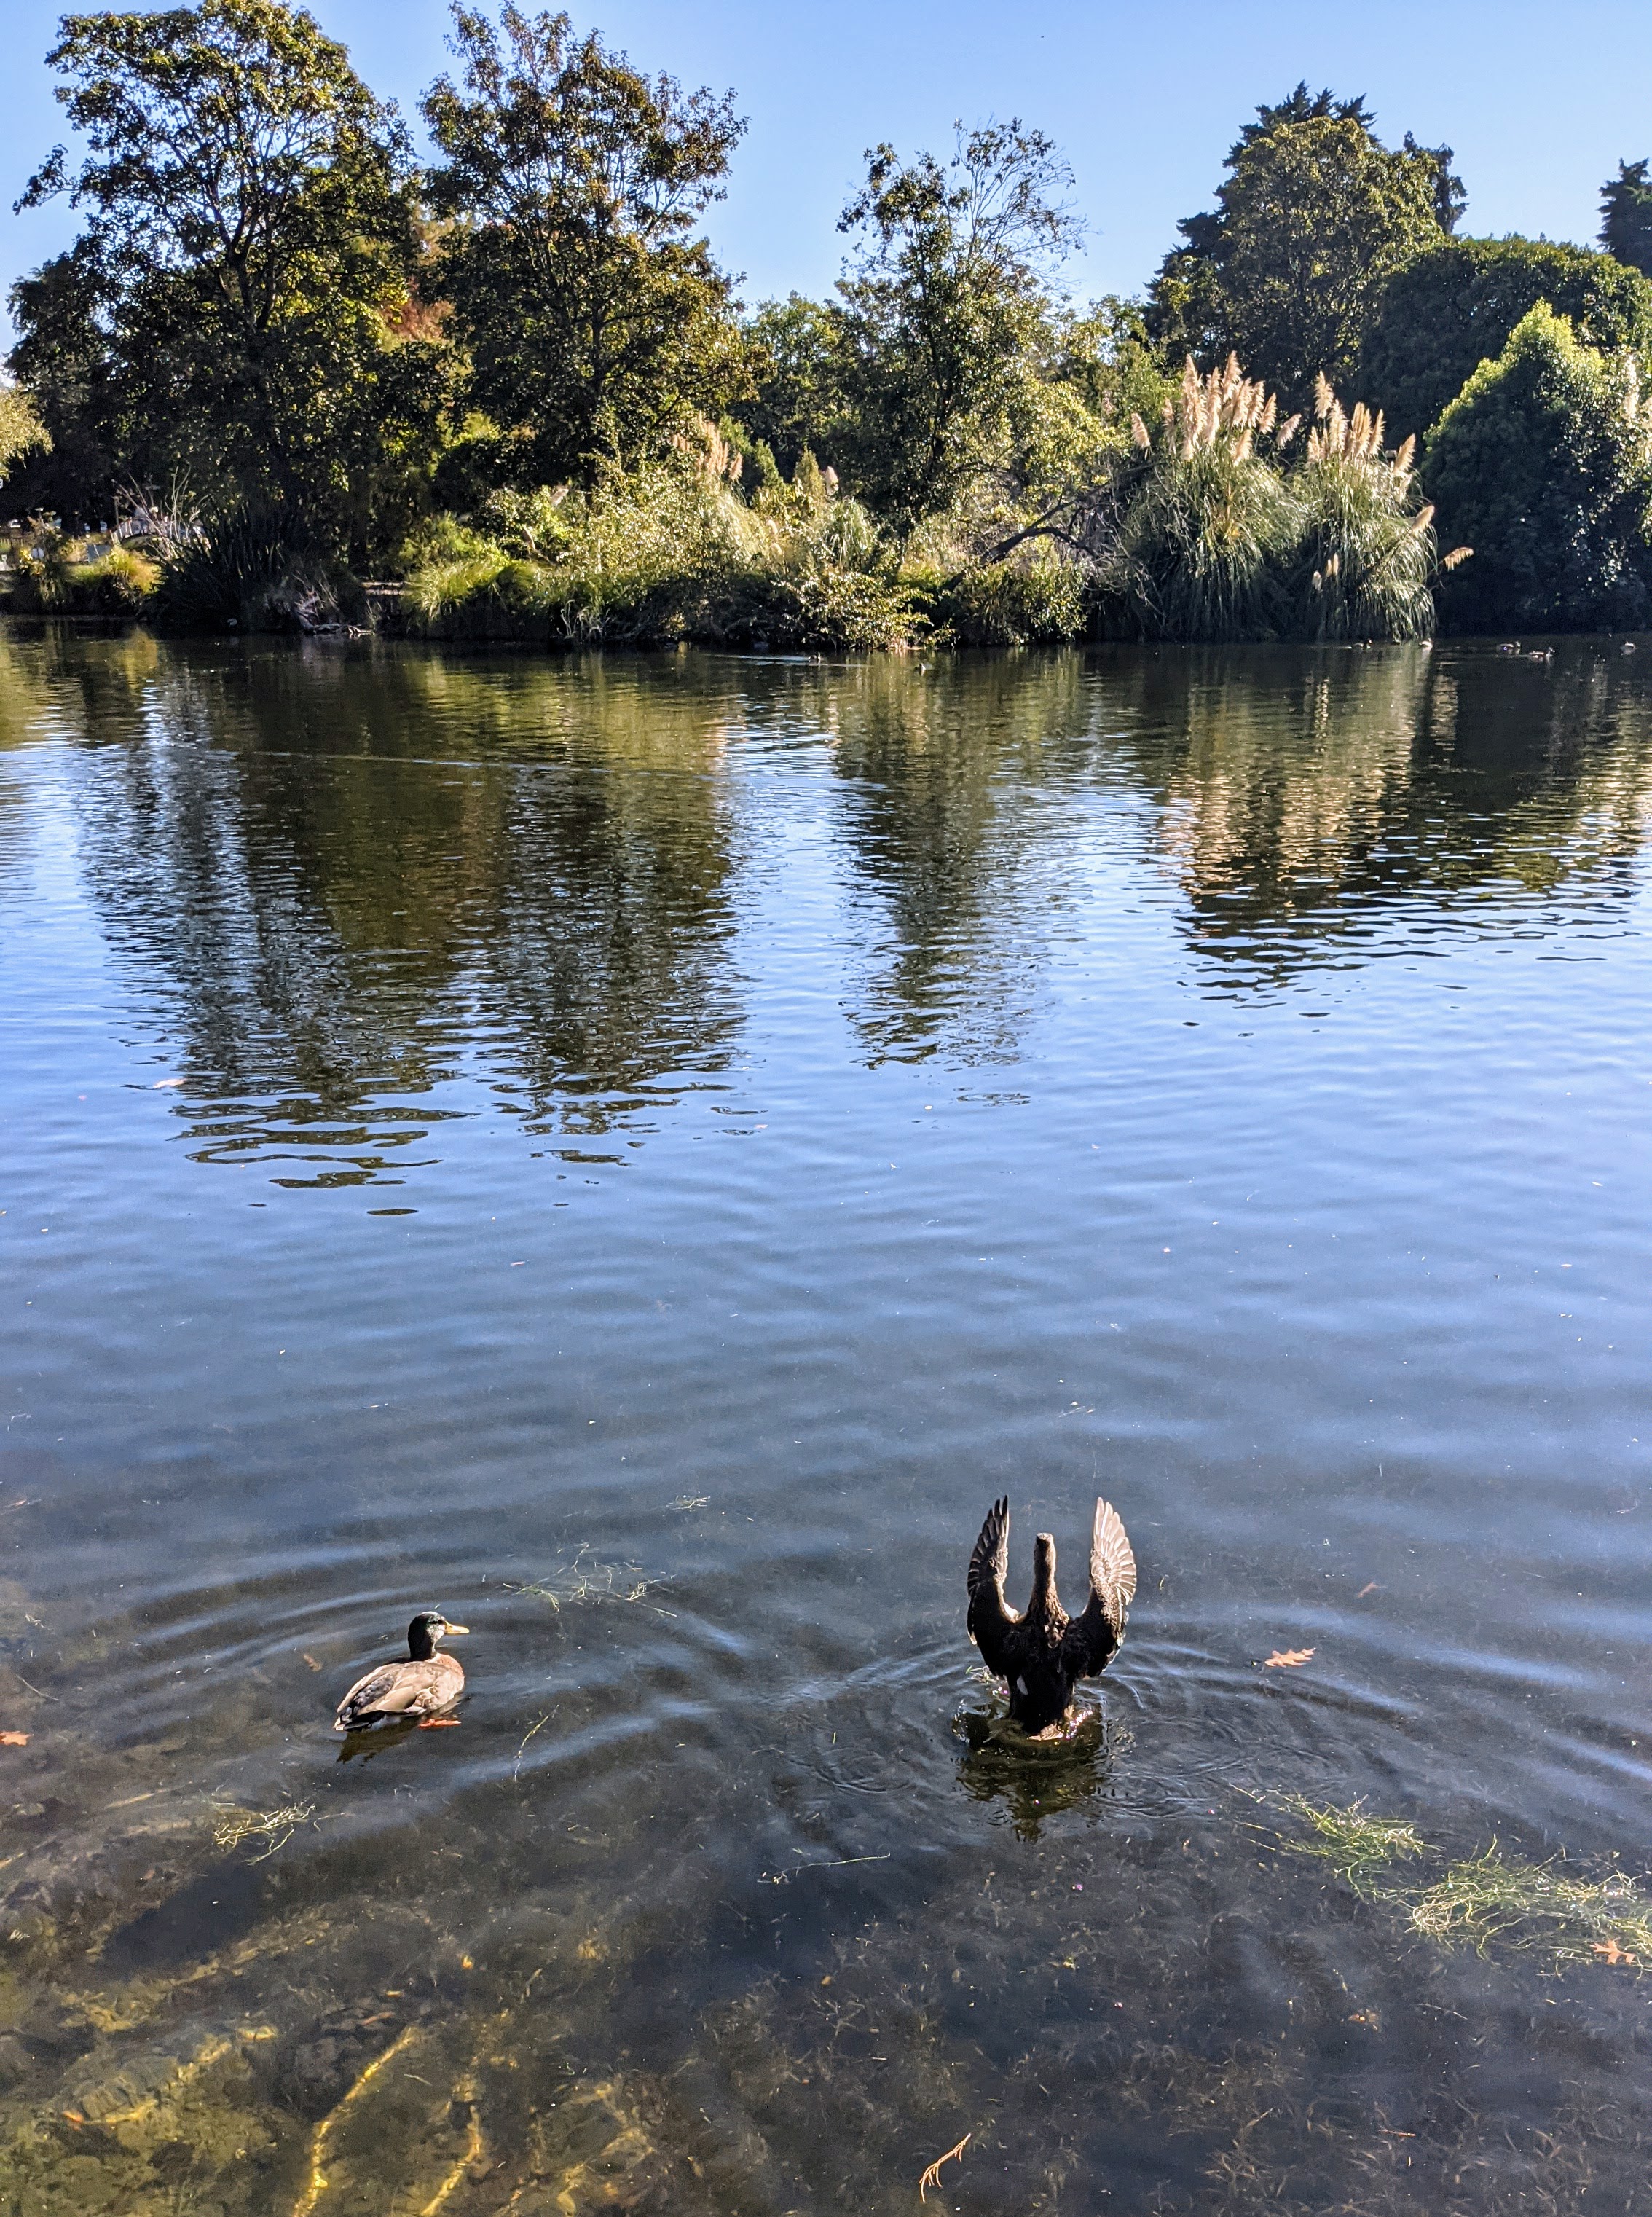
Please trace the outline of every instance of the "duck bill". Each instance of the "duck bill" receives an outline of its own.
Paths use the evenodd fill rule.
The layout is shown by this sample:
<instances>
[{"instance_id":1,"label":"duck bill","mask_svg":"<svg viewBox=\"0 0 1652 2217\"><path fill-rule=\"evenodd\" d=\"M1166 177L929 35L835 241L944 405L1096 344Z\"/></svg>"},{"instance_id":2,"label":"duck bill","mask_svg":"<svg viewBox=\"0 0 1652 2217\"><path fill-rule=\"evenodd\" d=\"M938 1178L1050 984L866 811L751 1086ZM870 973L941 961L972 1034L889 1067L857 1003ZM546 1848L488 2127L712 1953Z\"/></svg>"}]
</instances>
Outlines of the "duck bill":
<instances>
[{"instance_id":1,"label":"duck bill","mask_svg":"<svg viewBox=\"0 0 1652 2217\"><path fill-rule=\"evenodd\" d=\"M469 1627L455 1623L447 1622L444 1626L444 1637L468 1635Z\"/></svg>"}]
</instances>

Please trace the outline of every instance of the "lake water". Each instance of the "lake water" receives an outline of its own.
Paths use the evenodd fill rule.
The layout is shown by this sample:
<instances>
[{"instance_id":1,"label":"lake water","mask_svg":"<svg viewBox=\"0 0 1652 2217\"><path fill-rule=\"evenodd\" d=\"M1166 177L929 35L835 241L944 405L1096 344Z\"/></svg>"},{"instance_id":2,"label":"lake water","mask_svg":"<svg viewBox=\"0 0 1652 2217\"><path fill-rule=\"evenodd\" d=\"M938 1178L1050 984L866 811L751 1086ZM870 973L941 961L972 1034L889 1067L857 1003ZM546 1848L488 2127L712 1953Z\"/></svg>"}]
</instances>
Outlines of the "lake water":
<instances>
[{"instance_id":1,"label":"lake water","mask_svg":"<svg viewBox=\"0 0 1652 2217\"><path fill-rule=\"evenodd\" d=\"M176 647L0 630L0 2208L10 2217L912 2212L923 2169L965 2138L927 2205L959 2213L1643 2209L1652 2117L1649 1989L1608 1895L1471 1945L1439 1890L1464 1858L1552 1890L1645 1868L1652 1739L1650 643L1570 641L1544 663L1480 650L1140 652L845 665L695 657L561 662L337 645ZM964 1568L986 1506L1012 1496L1012 1601L1048 1528L1076 1609L1095 1495L1120 1508L1142 1570L1125 1646L1059 1746L1017 1745L963 1632ZM341 1749L332 1707L426 1603L470 1626L460 1726ZM1409 1824L1427 1849L1349 1880L1310 1855L1298 1797Z\"/></svg>"}]
</instances>

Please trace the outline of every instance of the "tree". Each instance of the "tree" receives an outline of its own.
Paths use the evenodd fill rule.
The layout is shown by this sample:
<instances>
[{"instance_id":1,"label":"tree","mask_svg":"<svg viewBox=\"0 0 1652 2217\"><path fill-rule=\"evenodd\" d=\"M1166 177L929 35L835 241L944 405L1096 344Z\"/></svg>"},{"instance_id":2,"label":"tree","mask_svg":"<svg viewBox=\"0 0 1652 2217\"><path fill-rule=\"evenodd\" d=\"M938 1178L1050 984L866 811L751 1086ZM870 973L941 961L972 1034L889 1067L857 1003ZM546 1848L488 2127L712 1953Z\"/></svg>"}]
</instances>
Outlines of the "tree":
<instances>
[{"instance_id":1,"label":"tree","mask_svg":"<svg viewBox=\"0 0 1652 2217\"><path fill-rule=\"evenodd\" d=\"M1150 328L1166 349L1213 366L1236 352L1248 373L1274 385L1294 409L1308 405L1317 374L1345 388L1352 382L1372 300L1390 271L1450 233L1464 206L1461 184L1451 171L1452 149L1420 147L1409 134L1397 151L1381 145L1362 100L1337 101L1328 90L1313 96L1302 83L1282 104L1261 108L1226 157L1230 176L1217 190L1217 208L1180 223L1184 244L1167 256L1152 287Z\"/></svg>"},{"instance_id":2,"label":"tree","mask_svg":"<svg viewBox=\"0 0 1652 2217\"><path fill-rule=\"evenodd\" d=\"M26 393L11 386L0 384L0 484L14 462L33 450L51 448L51 436Z\"/></svg>"},{"instance_id":3,"label":"tree","mask_svg":"<svg viewBox=\"0 0 1652 2217\"><path fill-rule=\"evenodd\" d=\"M755 441L765 443L788 479L806 450L831 461L842 411L843 326L841 312L835 305L817 303L793 292L785 301L765 301L744 325L751 392L733 411L743 429Z\"/></svg>"},{"instance_id":4,"label":"tree","mask_svg":"<svg viewBox=\"0 0 1652 2217\"><path fill-rule=\"evenodd\" d=\"M593 34L576 40L566 14L527 15L506 4L499 29L481 12L455 4L452 46L462 65L462 86L444 75L428 92L422 108L442 159L426 181L431 208L449 225L440 250L441 278L472 363L468 398L506 436L508 472L521 485L569 478L592 484L602 458L634 460L695 411L715 418L740 392L743 355L730 310L730 284L693 227L707 206L721 196L730 156L744 129L728 96L684 92L669 77L646 77Z\"/></svg>"},{"instance_id":5,"label":"tree","mask_svg":"<svg viewBox=\"0 0 1652 2217\"><path fill-rule=\"evenodd\" d=\"M962 133L949 164L926 153L903 166L888 144L869 151L866 186L846 207L839 229L863 236L860 256L841 282L846 453L852 480L903 540L921 522L948 507L974 475L995 463L1017 402L1037 379L1049 336L1051 305L1043 272L1076 242L1079 228L1057 196L1071 181L1049 139L1014 120Z\"/></svg>"},{"instance_id":6,"label":"tree","mask_svg":"<svg viewBox=\"0 0 1652 2217\"><path fill-rule=\"evenodd\" d=\"M1473 558L1447 582L1443 610L1453 628L1566 630L1643 626L1649 618L1647 519L1652 499L1652 412L1631 356L1608 357L1580 339L1569 322L1540 301L1517 325L1496 361L1483 361L1442 415L1428 442L1423 476L1447 537L1472 546Z\"/></svg>"},{"instance_id":7,"label":"tree","mask_svg":"<svg viewBox=\"0 0 1652 2217\"><path fill-rule=\"evenodd\" d=\"M1608 351L1630 348L1646 359L1652 346L1652 282L1609 256L1562 244L1511 238L1503 239L1452 238L1439 242L1389 277L1378 294L1361 351L1358 386L1368 402L1384 410L1396 434L1426 433L1482 361L1497 357L1514 328L1541 299L1569 319L1587 343Z\"/></svg>"},{"instance_id":8,"label":"tree","mask_svg":"<svg viewBox=\"0 0 1652 2217\"><path fill-rule=\"evenodd\" d=\"M1649 180L1649 162L1645 158L1631 164L1619 162L1618 177L1602 186L1601 204L1603 219L1600 237L1602 249L1644 275L1652 276L1652 180Z\"/></svg>"},{"instance_id":9,"label":"tree","mask_svg":"<svg viewBox=\"0 0 1652 2217\"><path fill-rule=\"evenodd\" d=\"M58 513L71 528L108 515L110 487L119 472L115 449L120 437L111 345L103 318L108 289L84 240L78 247L52 260L11 287L10 307L19 337L8 364L47 430L51 445L23 458L9 489L9 503L34 513ZM128 447L124 460L139 478L151 474Z\"/></svg>"},{"instance_id":10,"label":"tree","mask_svg":"<svg viewBox=\"0 0 1652 2217\"><path fill-rule=\"evenodd\" d=\"M304 11L274 0L201 0L193 8L65 16L50 62L70 79L58 96L90 151L75 171L60 147L28 183L19 207L36 207L63 189L92 213L75 253L17 290L22 368L58 405L76 386L101 382L106 425L119 439L116 460L151 471L163 460L223 499L273 499L337 536L366 529L374 469L428 425L435 348L398 337L415 270L414 195L402 127L354 76L345 52Z\"/></svg>"}]
</instances>

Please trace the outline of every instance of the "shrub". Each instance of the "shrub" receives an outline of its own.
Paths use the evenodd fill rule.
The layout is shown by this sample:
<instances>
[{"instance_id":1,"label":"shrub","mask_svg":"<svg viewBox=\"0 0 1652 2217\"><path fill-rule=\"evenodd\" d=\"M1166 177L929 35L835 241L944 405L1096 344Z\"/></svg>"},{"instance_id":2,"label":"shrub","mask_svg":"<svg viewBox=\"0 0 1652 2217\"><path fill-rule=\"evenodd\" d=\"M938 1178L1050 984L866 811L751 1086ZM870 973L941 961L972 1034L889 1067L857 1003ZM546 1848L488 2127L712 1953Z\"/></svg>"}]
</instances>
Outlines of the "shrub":
<instances>
[{"instance_id":1,"label":"shrub","mask_svg":"<svg viewBox=\"0 0 1652 2217\"><path fill-rule=\"evenodd\" d=\"M1611 256L1550 241L1450 238L1414 258L1386 281L1364 339L1359 366L1359 387L1401 433L1425 434L1482 361L1500 355L1515 328L1541 299L1570 320L1587 343L1606 350L1634 349L1644 359L1652 349L1652 282Z\"/></svg>"},{"instance_id":2,"label":"shrub","mask_svg":"<svg viewBox=\"0 0 1652 2217\"><path fill-rule=\"evenodd\" d=\"M1652 416L1631 357L1612 360L1581 341L1569 320L1540 302L1517 326L1496 361L1483 362L1444 414L1428 442L1423 476L1446 529L1474 547L1474 560L1447 581L1442 609L1452 628L1564 630L1641 626L1652 613L1648 588L1647 516L1652 499Z\"/></svg>"},{"instance_id":3,"label":"shrub","mask_svg":"<svg viewBox=\"0 0 1652 2217\"><path fill-rule=\"evenodd\" d=\"M1084 635L1092 614L1088 576L1076 563L1046 553L1028 561L1007 560L965 571L946 584L937 596L937 615L959 645L994 647L1069 642Z\"/></svg>"},{"instance_id":4,"label":"shrub","mask_svg":"<svg viewBox=\"0 0 1652 2217\"><path fill-rule=\"evenodd\" d=\"M405 627L428 636L512 637L555 643L656 645L681 639L737 645L760 641L820 652L901 645L914 626L910 604L866 515L805 452L788 486L773 471L754 471L758 487L749 503L739 490L746 468L739 451L705 423L662 457L628 472L609 465L589 492L557 488L492 495L469 527L448 518L423 527L403 552L408 574L400 616Z\"/></svg>"},{"instance_id":5,"label":"shrub","mask_svg":"<svg viewBox=\"0 0 1652 2217\"><path fill-rule=\"evenodd\" d=\"M10 606L19 613L95 616L131 620L146 612L159 576L156 565L128 548L116 547L101 557L88 560L84 542L52 531L44 531L18 554Z\"/></svg>"},{"instance_id":6,"label":"shrub","mask_svg":"<svg viewBox=\"0 0 1652 2217\"><path fill-rule=\"evenodd\" d=\"M71 573L77 543L54 530L41 529L30 545L21 549L16 555L10 605L19 613L39 614L68 613L71 593Z\"/></svg>"}]
</instances>

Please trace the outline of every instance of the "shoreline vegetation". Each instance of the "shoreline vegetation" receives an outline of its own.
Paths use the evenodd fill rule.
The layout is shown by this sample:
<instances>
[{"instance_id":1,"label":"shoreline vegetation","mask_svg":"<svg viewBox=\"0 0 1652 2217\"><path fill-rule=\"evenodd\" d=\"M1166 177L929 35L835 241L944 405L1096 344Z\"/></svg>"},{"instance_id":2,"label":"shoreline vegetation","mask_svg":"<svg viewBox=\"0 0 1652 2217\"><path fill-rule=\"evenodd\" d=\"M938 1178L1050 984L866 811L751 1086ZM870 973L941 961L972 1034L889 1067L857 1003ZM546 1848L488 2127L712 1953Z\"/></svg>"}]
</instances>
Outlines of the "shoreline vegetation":
<instances>
[{"instance_id":1,"label":"shoreline vegetation","mask_svg":"<svg viewBox=\"0 0 1652 2217\"><path fill-rule=\"evenodd\" d=\"M1448 148L1384 145L1364 102L1300 87L1241 129L1210 210L1185 219L1144 300L1074 304L1059 277L1078 237L1062 153L1019 120L964 129L944 156L874 147L840 223L848 249L834 298L740 304L700 226L724 187L745 127L732 98L646 74L564 15L453 7L453 63L422 100L430 162L307 13L280 0L205 0L159 13L65 15L50 61L82 153L50 152L20 205L70 193L87 214L76 244L11 287L16 338L0 389L0 604L20 614L89 616L182 633L369 628L435 640L841 653L1112 640L1368 642L1470 633L1633 630L1652 624L1652 186L1641 160L1605 186L1600 249L1458 235L1467 201Z\"/></svg>"}]
</instances>

